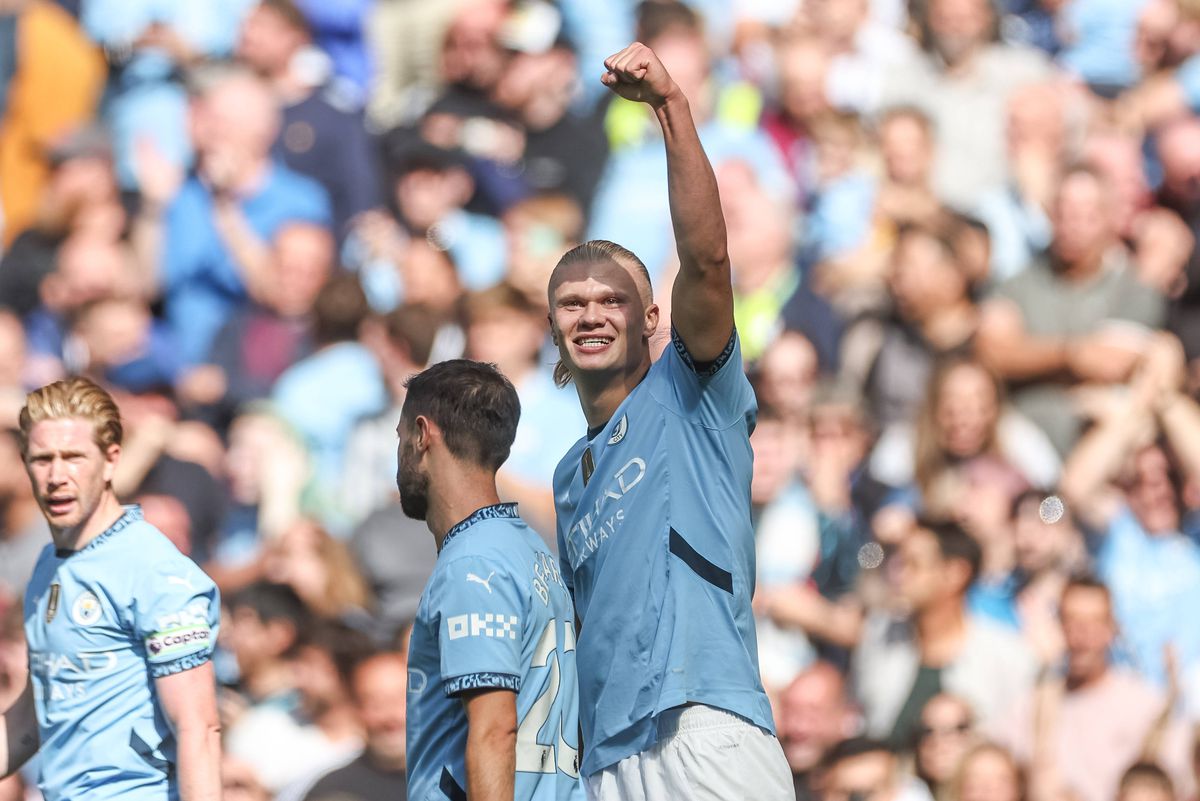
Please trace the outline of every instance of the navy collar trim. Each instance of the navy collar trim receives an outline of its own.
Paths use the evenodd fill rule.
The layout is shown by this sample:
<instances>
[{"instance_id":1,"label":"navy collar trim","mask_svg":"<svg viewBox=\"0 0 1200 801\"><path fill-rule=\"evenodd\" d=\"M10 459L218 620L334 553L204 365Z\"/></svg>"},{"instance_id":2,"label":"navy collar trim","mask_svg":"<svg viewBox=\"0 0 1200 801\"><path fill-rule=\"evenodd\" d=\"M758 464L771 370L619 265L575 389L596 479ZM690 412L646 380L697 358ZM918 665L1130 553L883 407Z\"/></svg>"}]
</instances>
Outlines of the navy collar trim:
<instances>
[{"instance_id":1,"label":"navy collar trim","mask_svg":"<svg viewBox=\"0 0 1200 801\"><path fill-rule=\"evenodd\" d=\"M453 526L447 533L442 542L441 551L455 537L479 522L490 519L518 519L517 503L500 503L479 508L466 518Z\"/></svg>"},{"instance_id":2,"label":"navy collar trim","mask_svg":"<svg viewBox=\"0 0 1200 801\"><path fill-rule=\"evenodd\" d=\"M94 549L133 523L143 520L143 513L140 505L129 505L124 507L124 513L110 527L87 543L84 547L77 550L59 549L55 550L56 557L64 559Z\"/></svg>"}]
</instances>

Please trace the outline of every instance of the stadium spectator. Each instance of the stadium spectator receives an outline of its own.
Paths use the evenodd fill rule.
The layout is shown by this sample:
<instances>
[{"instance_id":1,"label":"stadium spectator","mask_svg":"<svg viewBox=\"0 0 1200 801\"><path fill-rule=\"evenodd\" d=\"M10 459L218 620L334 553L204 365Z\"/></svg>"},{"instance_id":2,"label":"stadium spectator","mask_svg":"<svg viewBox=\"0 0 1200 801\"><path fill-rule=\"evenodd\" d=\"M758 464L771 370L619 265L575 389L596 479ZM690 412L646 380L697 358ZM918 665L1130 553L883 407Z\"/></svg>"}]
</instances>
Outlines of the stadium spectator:
<instances>
[{"instance_id":1,"label":"stadium spectator","mask_svg":"<svg viewBox=\"0 0 1200 801\"><path fill-rule=\"evenodd\" d=\"M343 468L346 443L355 423L361 418L381 412L387 405L386 392L379 364L369 349L358 339L369 310L364 292L355 276L343 274L329 281L317 296L313 311L313 353L289 367L276 381L271 397L283 419L297 431L313 457L316 500L322 522L344 534L346 521L337 504L338 479Z\"/></svg>"},{"instance_id":2,"label":"stadium spectator","mask_svg":"<svg viewBox=\"0 0 1200 801\"><path fill-rule=\"evenodd\" d=\"M964 700L951 694L943 693L929 699L922 710L920 724L914 749L916 775L926 783L935 801L947 801L950 797L954 780L966 755L976 740L971 708Z\"/></svg>"},{"instance_id":3,"label":"stadium spectator","mask_svg":"<svg viewBox=\"0 0 1200 801\"><path fill-rule=\"evenodd\" d=\"M1171 700L1131 670L1111 665L1111 652L1118 633L1108 588L1095 579L1084 577L1070 580L1063 592L1060 610L1066 654L1065 673L1061 695L1055 702L1054 727L1039 730L1032 696L1014 708L1004 739L1020 761L1030 763L1035 748L1048 748L1063 790L1085 801L1104 801L1115 796L1123 772L1153 748L1153 756L1172 767L1183 789L1190 785L1190 742L1188 729L1173 717Z\"/></svg>"},{"instance_id":4,"label":"stadium spectator","mask_svg":"<svg viewBox=\"0 0 1200 801\"><path fill-rule=\"evenodd\" d=\"M230 755L252 762L257 778L273 793L277 793L289 783L302 777L311 760L320 758L320 751L327 745L304 719L293 662L312 626L310 614L291 587L259 581L241 590L228 600L228 622L223 645L236 659L238 673L237 694L223 705L226 750Z\"/></svg>"},{"instance_id":5,"label":"stadium spectator","mask_svg":"<svg viewBox=\"0 0 1200 801\"><path fill-rule=\"evenodd\" d=\"M314 306L333 269L333 240L326 228L311 223L293 222L282 226L272 240L267 278L252 296L253 304L234 313L218 331L204 364L189 372L178 387L185 400L201 405L219 428L224 429L234 414L247 403L268 397L272 387L288 367L311 354Z\"/></svg>"},{"instance_id":6,"label":"stadium spectator","mask_svg":"<svg viewBox=\"0 0 1200 801\"><path fill-rule=\"evenodd\" d=\"M930 698L945 690L968 700L985 733L999 722L1007 708L1031 688L1035 668L1033 658L1017 635L967 611L966 592L980 571L981 554L979 545L955 524L920 523L899 546L895 575L897 600L912 612L898 617L880 609L869 613L855 654L854 675L869 734L888 738L898 749L912 745L919 726L920 713Z\"/></svg>"},{"instance_id":7,"label":"stadium spectator","mask_svg":"<svg viewBox=\"0 0 1200 801\"><path fill-rule=\"evenodd\" d=\"M363 659L352 667L349 680L352 694L365 734L365 746L360 754L346 765L331 771L317 780L304 797L304 801L391 801L407 797L406 766L406 688L408 684L407 658L403 652L380 652Z\"/></svg>"},{"instance_id":8,"label":"stadium spectator","mask_svg":"<svg viewBox=\"0 0 1200 801\"><path fill-rule=\"evenodd\" d=\"M1054 235L1046 258L1036 263L1000 287L994 299L984 306L978 339L979 355L1004 378L1017 385L1012 397L1015 407L1045 431L1061 455L1066 455L1079 436L1081 420L1066 391L1069 387L1127 381L1149 342L1145 329L1161 325L1164 312L1162 297L1136 280L1127 252L1116 238L1110 187L1093 169L1076 166L1063 176L1051 213Z\"/></svg>"},{"instance_id":9,"label":"stadium spectator","mask_svg":"<svg viewBox=\"0 0 1200 801\"><path fill-rule=\"evenodd\" d=\"M928 801L931 797L922 782L901 772L897 756L882 742L861 737L856 737L841 741L827 752L821 766L822 775L819 796L822 801L852 801L856 798L869 798L873 801Z\"/></svg>"},{"instance_id":10,"label":"stadium spectator","mask_svg":"<svg viewBox=\"0 0 1200 801\"><path fill-rule=\"evenodd\" d=\"M422 591L432 572L436 559L436 550L429 545L427 528L404 514L397 498L376 510L357 526L349 541L359 571L366 580L375 602L376 634L379 641L392 642L397 634L414 619ZM396 448L393 442L391 449L395 455Z\"/></svg>"},{"instance_id":11,"label":"stadium spectator","mask_svg":"<svg viewBox=\"0 0 1200 801\"><path fill-rule=\"evenodd\" d=\"M550 276L561 253L579 244L584 226L584 207L564 195L546 192L515 204L506 211L503 220L508 251L505 281L523 293L529 302L548 312L548 300L546 290Z\"/></svg>"},{"instance_id":12,"label":"stadium spectator","mask_svg":"<svg viewBox=\"0 0 1200 801\"><path fill-rule=\"evenodd\" d=\"M1157 334L1150 355L1126 398L1106 409L1066 462L1062 484L1064 498L1072 505L1081 523L1095 534L1096 567L1112 594L1114 612L1138 672L1161 687L1168 679L1162 649L1172 643L1184 672L1200 663L1200 637L1187 621L1200 606L1200 547L1182 531L1195 504L1187 487L1200 473L1195 458L1200 435L1200 406L1181 392L1184 371L1182 349L1170 334Z\"/></svg>"},{"instance_id":13,"label":"stadium spectator","mask_svg":"<svg viewBox=\"0 0 1200 801\"><path fill-rule=\"evenodd\" d=\"M380 197L376 150L364 127L359 86L351 88L331 74L332 63L313 45L314 21L306 6L319 13L324 3L303 4L287 0L265 0L252 9L243 21L235 53L272 86L282 107L282 121L276 145L287 167L320 183L329 195L333 228L339 240L347 234L349 222L356 215L378 205ZM349 7L322 16L321 21L338 19L351 26L356 17Z\"/></svg>"},{"instance_id":14,"label":"stadium spectator","mask_svg":"<svg viewBox=\"0 0 1200 801\"><path fill-rule=\"evenodd\" d=\"M922 108L934 122L939 142L935 171L935 185L944 203L968 208L987 190L1004 184L1007 176L1004 140L1005 108L1011 93L1022 86L1049 77L1049 64L1039 52L997 41L998 28L995 9L987 0L931 0L915 15L920 49L904 63L888 71L883 94L883 106L902 104Z\"/></svg>"},{"instance_id":15,"label":"stadium spectator","mask_svg":"<svg viewBox=\"0 0 1200 801\"><path fill-rule=\"evenodd\" d=\"M815 801L819 787L818 774L828 752L852 734L857 721L844 678L837 668L826 662L816 661L801 671L779 696L776 715L781 744L793 774L797 801Z\"/></svg>"},{"instance_id":16,"label":"stadium spectator","mask_svg":"<svg viewBox=\"0 0 1200 801\"><path fill-rule=\"evenodd\" d=\"M267 281L268 250L266 244L285 223L298 220L322 224L329 223L329 199L320 185L272 162L270 151L279 129L280 115L270 89L253 75L231 68L214 67L195 76L196 95L192 105L191 128L197 151L198 166L172 197L152 197L139 216L142 237L159 244L144 255L157 267L164 296L166 318L176 335L182 361L188 365L203 362L224 319L247 304L250 290Z\"/></svg>"}]
</instances>

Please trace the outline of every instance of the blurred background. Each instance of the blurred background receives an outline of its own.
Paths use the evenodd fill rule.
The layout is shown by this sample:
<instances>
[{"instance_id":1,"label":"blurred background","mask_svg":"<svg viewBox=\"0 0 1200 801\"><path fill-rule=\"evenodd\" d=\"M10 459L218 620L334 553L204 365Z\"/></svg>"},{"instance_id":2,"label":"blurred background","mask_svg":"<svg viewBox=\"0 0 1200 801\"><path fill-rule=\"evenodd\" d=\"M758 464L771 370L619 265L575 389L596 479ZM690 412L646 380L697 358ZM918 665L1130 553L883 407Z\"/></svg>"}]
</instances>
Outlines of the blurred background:
<instances>
[{"instance_id":1,"label":"blurred background","mask_svg":"<svg viewBox=\"0 0 1200 801\"><path fill-rule=\"evenodd\" d=\"M637 38L654 49L687 95L718 178L730 240L738 331L759 402L753 496L759 571L756 600L761 668L800 799L819 801L1191 801L1200 769L1200 258L1200 3L1195 0L688 0L0 0L0 708L19 692L26 671L19 599L48 532L29 489L13 427L26 390L67 375L87 374L113 389L128 428L116 489L218 581L226 603L218 658L226 750L226 799L403 799L405 635L436 554L427 529L401 515L395 492L395 431L406 378L430 363L463 355L496 363L517 385L524 414L500 488L554 547L552 469L585 426L574 391L554 387L546 318L548 274L564 251L589 237L617 240L646 261L665 310L675 269L661 136L646 108L611 97L599 83L603 59ZM36 799L35 768L0 784L0 800Z\"/></svg>"}]
</instances>

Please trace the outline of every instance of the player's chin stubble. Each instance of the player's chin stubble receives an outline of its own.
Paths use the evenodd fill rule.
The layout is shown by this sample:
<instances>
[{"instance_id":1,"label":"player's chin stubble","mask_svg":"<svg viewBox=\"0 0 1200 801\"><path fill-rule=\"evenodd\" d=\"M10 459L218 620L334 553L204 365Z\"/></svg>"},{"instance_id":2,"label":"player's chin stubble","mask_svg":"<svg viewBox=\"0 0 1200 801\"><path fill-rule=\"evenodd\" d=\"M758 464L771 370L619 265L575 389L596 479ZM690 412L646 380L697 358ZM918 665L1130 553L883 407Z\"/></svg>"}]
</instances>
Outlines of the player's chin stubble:
<instances>
[{"instance_id":1,"label":"player's chin stubble","mask_svg":"<svg viewBox=\"0 0 1200 801\"><path fill-rule=\"evenodd\" d=\"M402 511L410 518L422 521L426 520L428 509L428 490L429 478L401 465L397 480Z\"/></svg>"}]
</instances>

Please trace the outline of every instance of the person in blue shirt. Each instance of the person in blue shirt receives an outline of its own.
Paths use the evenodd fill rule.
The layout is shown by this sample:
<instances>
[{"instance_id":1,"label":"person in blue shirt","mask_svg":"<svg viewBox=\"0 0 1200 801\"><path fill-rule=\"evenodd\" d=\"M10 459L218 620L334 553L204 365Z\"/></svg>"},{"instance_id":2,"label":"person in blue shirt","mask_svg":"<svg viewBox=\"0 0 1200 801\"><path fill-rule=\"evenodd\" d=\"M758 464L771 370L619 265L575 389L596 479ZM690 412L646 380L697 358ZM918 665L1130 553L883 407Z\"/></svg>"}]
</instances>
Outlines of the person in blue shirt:
<instances>
[{"instance_id":1,"label":"person in blue shirt","mask_svg":"<svg viewBox=\"0 0 1200 801\"><path fill-rule=\"evenodd\" d=\"M410 379L397 431L399 438L397 482L403 511L411 518L426 521L438 549L437 563L420 601L410 643L407 731L409 797L426 801L565 801L583 796L579 780L578 715L575 657L575 624L570 597L555 560L537 534L519 518L515 504L500 504L494 475L509 455L521 409L515 388L494 366L467 360L451 360L433 366Z\"/></svg>"},{"instance_id":2,"label":"person in blue shirt","mask_svg":"<svg viewBox=\"0 0 1200 801\"><path fill-rule=\"evenodd\" d=\"M114 400L88 379L72 378L30 392L19 418L26 468L54 541L43 550L25 594L24 623L29 652L30 680L22 694L0 719L0 774L8 776L40 750L40 789L47 800L90 799L210 801L220 797L220 740L211 657L219 622L219 600L216 585L131 506L122 507L111 486L121 453L122 425Z\"/></svg>"},{"instance_id":3,"label":"person in blue shirt","mask_svg":"<svg viewBox=\"0 0 1200 801\"><path fill-rule=\"evenodd\" d=\"M652 50L636 42L607 60L602 82L623 98L651 105L663 131L679 271L673 287L671 341L656 362L650 346L660 324L646 265L627 249L608 241L589 241L565 254L549 279L552 336L560 352L559 379L575 383L589 429L560 462L554 480L561 573L572 590L581 627L577 642L584 773L589 796L596 799L737 798L770 801L794 798L789 769L774 732L771 709L761 684L751 603L755 578L755 552L750 510L751 450L748 438L756 416L755 397L745 376L733 316L733 299L724 220L714 174L700 142L686 98Z\"/></svg>"}]
</instances>

